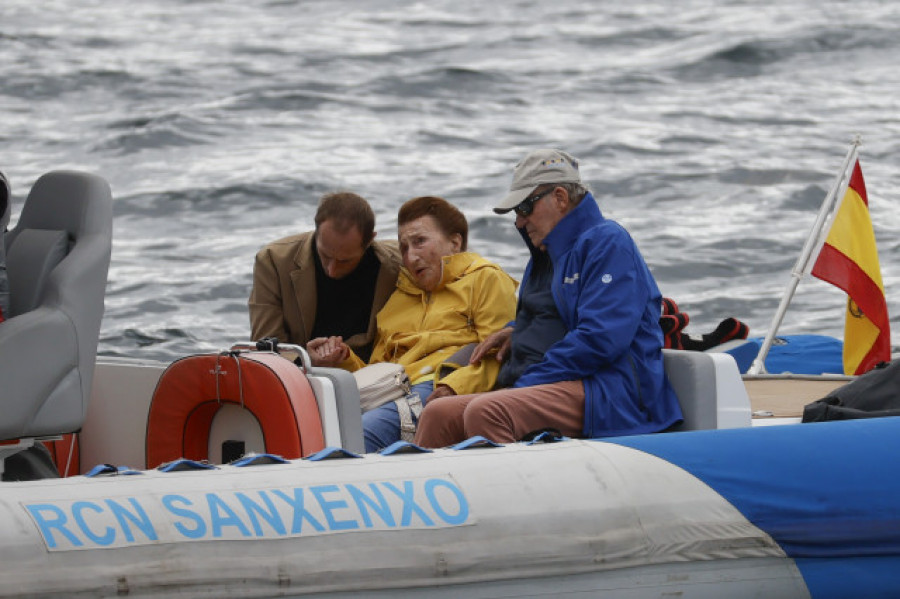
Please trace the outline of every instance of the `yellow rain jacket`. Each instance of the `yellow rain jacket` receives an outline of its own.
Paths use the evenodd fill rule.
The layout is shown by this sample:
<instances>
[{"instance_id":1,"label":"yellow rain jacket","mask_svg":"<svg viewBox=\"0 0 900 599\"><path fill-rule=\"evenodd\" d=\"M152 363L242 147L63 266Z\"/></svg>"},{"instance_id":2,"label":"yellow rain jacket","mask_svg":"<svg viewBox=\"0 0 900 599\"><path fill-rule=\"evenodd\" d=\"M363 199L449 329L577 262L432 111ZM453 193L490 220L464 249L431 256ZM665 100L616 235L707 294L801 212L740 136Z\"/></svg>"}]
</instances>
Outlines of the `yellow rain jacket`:
<instances>
[{"instance_id":1,"label":"yellow rain jacket","mask_svg":"<svg viewBox=\"0 0 900 599\"><path fill-rule=\"evenodd\" d=\"M482 341L490 334L502 328L515 318L517 283L497 265L472 252L465 252L443 257L443 278L436 289L429 293L414 285L406 268L401 269L395 290L377 316L376 340L369 363L392 362L402 364L413 384L433 379L449 357L466 344ZM459 395L492 390L501 365L494 359L487 359L476 365L447 365L456 369L435 382L450 386ZM353 352L341 366L353 372L366 364Z\"/></svg>"}]
</instances>

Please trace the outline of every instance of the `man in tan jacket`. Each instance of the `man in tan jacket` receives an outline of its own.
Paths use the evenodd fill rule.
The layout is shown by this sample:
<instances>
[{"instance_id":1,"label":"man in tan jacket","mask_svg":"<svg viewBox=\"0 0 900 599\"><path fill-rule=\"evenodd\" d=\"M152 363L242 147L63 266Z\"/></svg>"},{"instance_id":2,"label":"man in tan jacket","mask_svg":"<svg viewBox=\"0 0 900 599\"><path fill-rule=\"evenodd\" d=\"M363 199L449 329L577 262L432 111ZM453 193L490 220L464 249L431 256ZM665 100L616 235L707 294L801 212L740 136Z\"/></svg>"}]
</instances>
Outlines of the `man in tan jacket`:
<instances>
[{"instance_id":1,"label":"man in tan jacket","mask_svg":"<svg viewBox=\"0 0 900 599\"><path fill-rule=\"evenodd\" d=\"M291 236L270 243L258 252L255 258L253 287L249 299L249 309L252 340L275 336L280 342L305 346L309 340L318 337L340 336L359 355L368 359L376 331L376 315L394 290L401 263L396 243L375 242L375 215L367 201L355 193L340 192L325 195L321 200L315 218L315 231Z\"/></svg>"}]
</instances>

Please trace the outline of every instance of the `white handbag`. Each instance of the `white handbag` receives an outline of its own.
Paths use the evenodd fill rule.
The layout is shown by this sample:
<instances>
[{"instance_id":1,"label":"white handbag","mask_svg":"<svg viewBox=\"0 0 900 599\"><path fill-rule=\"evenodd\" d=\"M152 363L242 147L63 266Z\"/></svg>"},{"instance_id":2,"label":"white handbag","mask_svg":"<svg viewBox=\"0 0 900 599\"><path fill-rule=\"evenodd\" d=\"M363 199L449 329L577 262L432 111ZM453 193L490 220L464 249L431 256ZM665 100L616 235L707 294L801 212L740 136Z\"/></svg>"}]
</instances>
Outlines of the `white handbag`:
<instances>
[{"instance_id":1,"label":"white handbag","mask_svg":"<svg viewBox=\"0 0 900 599\"><path fill-rule=\"evenodd\" d=\"M387 403L404 397L410 393L410 382L403 366L394 363L384 362L369 365L353 372L360 394L362 411L366 412Z\"/></svg>"}]
</instances>

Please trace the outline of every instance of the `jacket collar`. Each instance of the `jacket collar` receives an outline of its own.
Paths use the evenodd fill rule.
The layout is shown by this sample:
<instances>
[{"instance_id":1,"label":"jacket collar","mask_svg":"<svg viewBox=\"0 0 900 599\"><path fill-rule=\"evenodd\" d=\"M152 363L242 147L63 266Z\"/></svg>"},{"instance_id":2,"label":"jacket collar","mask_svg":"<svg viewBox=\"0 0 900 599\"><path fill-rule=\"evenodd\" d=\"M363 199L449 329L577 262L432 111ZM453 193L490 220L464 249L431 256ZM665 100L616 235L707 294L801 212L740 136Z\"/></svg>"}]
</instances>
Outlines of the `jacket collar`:
<instances>
[{"instance_id":1,"label":"jacket collar","mask_svg":"<svg viewBox=\"0 0 900 599\"><path fill-rule=\"evenodd\" d=\"M313 251L315 251L315 232L311 230L306 236L305 240L299 244L296 252L294 256L294 263L298 268L302 269L310 267L314 267L314 260Z\"/></svg>"},{"instance_id":2,"label":"jacket collar","mask_svg":"<svg viewBox=\"0 0 900 599\"><path fill-rule=\"evenodd\" d=\"M588 193L571 212L565 215L543 241L551 258L554 262L573 245L580 235L605 220L592 194Z\"/></svg>"},{"instance_id":3,"label":"jacket collar","mask_svg":"<svg viewBox=\"0 0 900 599\"><path fill-rule=\"evenodd\" d=\"M460 278L474 267L476 268L480 265L479 260L486 263L478 254L471 252L460 252L460 253L442 257L443 267L442 277L441 281L433 291L437 291L446 285ZM427 292L416 286L405 266L401 270L397 285L399 289L407 293L414 294L423 294Z\"/></svg>"}]
</instances>

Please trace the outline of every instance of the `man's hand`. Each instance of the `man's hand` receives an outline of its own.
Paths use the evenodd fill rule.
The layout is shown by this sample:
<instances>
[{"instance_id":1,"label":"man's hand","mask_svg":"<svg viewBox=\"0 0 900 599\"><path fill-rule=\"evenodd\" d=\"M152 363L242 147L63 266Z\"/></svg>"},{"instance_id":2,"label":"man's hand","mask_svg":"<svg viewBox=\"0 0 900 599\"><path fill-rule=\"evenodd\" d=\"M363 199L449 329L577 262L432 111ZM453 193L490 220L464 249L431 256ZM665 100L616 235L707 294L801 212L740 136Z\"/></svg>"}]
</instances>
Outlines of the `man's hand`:
<instances>
[{"instance_id":1,"label":"man's hand","mask_svg":"<svg viewBox=\"0 0 900 599\"><path fill-rule=\"evenodd\" d=\"M471 364L476 364L490 354L491 352L496 350L496 359L501 362L507 357L511 346L511 336L513 331L513 327L506 327L486 337L485 340L478 344L472 352L469 362Z\"/></svg>"},{"instance_id":2,"label":"man's hand","mask_svg":"<svg viewBox=\"0 0 900 599\"><path fill-rule=\"evenodd\" d=\"M426 404L433 399L446 396L456 395L455 391L447 385L440 384L435 387L433 392L426 398L424 403Z\"/></svg>"},{"instance_id":3,"label":"man's hand","mask_svg":"<svg viewBox=\"0 0 900 599\"><path fill-rule=\"evenodd\" d=\"M315 366L337 367L350 356L350 348L342 340L340 336L334 337L323 337L310 340L307 344L306 349L309 354L311 362Z\"/></svg>"}]
</instances>

